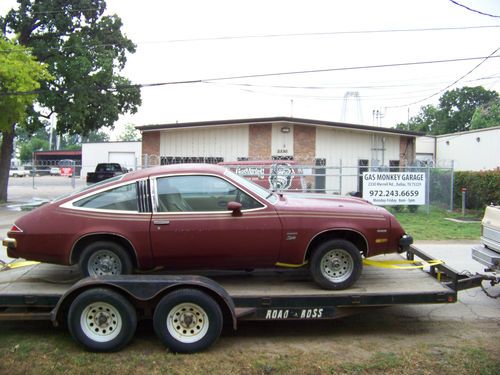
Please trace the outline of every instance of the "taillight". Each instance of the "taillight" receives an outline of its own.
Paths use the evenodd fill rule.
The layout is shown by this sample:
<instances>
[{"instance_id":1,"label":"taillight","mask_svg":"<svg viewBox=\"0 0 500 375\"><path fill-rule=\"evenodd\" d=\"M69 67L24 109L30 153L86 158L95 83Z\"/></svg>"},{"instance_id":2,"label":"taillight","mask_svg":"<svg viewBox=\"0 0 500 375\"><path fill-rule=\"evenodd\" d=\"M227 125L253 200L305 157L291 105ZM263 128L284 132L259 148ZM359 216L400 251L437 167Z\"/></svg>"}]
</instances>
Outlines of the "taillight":
<instances>
[{"instance_id":1,"label":"taillight","mask_svg":"<svg viewBox=\"0 0 500 375\"><path fill-rule=\"evenodd\" d=\"M18 226L14 224L11 228L9 232L19 232L17 233L23 232Z\"/></svg>"}]
</instances>

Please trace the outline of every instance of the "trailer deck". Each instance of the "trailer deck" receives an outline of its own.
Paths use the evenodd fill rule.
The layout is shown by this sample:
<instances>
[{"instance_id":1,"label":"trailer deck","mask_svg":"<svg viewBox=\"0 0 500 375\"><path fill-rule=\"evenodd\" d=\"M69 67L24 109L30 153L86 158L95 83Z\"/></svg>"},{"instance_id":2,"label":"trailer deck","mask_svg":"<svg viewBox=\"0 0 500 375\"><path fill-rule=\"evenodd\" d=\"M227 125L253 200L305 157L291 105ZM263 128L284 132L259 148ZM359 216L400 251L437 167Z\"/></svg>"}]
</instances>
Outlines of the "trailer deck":
<instances>
[{"instance_id":1,"label":"trailer deck","mask_svg":"<svg viewBox=\"0 0 500 375\"><path fill-rule=\"evenodd\" d=\"M239 318L250 319L265 319L267 309L276 308L330 306L339 307L383 306L397 304L432 303L450 303L456 301L456 292L438 281L427 272L417 269L389 269L366 266L356 285L346 290L335 291L320 289L310 278L307 270L262 270L250 272L238 271L205 272L197 273L213 280L225 289L233 301ZM22 319L50 319L50 311L73 284L82 278L77 268L45 264L38 264L0 272L0 319L15 319L16 315L11 312L13 308L25 307L28 311ZM401 255L392 254L373 258L380 260L402 260ZM155 279L181 273L156 272L149 275Z\"/></svg>"}]
</instances>

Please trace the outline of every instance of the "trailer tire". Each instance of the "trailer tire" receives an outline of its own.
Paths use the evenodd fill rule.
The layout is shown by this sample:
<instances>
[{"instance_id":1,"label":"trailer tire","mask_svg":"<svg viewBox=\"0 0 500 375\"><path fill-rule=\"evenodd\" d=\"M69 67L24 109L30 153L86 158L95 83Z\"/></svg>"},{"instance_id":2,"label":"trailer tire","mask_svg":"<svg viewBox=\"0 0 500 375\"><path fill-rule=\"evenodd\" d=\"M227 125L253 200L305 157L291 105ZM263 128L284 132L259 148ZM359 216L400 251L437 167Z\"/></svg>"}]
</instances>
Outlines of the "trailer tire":
<instances>
[{"instance_id":1,"label":"trailer tire","mask_svg":"<svg viewBox=\"0 0 500 375\"><path fill-rule=\"evenodd\" d=\"M137 324L137 314L135 309L129 301L121 295L113 291L102 288L97 288L85 291L77 296L70 306L68 314L68 325L70 333L75 340L91 351L100 352L106 352L117 351L126 345L132 338L135 332Z\"/></svg>"},{"instance_id":2,"label":"trailer tire","mask_svg":"<svg viewBox=\"0 0 500 375\"><path fill-rule=\"evenodd\" d=\"M154 330L159 338L172 352L181 353L191 353L200 351L205 349L212 345L219 337L223 326L223 316L219 305L212 297L201 291L194 289L179 289L168 294L161 299L155 310L153 320Z\"/></svg>"},{"instance_id":3,"label":"trailer tire","mask_svg":"<svg viewBox=\"0 0 500 375\"><path fill-rule=\"evenodd\" d=\"M315 282L325 289L338 290L347 288L354 284L359 279L362 269L362 260L360 250L353 244L347 240L339 239L325 241L317 247L313 253L311 258L310 269L311 275Z\"/></svg>"},{"instance_id":4,"label":"trailer tire","mask_svg":"<svg viewBox=\"0 0 500 375\"><path fill-rule=\"evenodd\" d=\"M88 245L83 251L79 259L79 266L81 273L85 276L113 276L125 274L131 274L133 270L133 265L131 259L122 246L115 242L109 241L97 241Z\"/></svg>"}]
</instances>

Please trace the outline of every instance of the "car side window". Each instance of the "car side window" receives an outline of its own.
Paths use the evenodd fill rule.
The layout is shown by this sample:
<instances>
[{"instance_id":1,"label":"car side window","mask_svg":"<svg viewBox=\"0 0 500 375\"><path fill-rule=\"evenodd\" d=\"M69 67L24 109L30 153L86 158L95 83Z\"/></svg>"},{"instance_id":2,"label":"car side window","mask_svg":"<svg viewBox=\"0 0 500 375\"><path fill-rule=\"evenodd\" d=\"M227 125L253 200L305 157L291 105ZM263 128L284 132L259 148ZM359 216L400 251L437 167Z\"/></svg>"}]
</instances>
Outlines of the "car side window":
<instances>
[{"instance_id":1,"label":"car side window","mask_svg":"<svg viewBox=\"0 0 500 375\"><path fill-rule=\"evenodd\" d=\"M162 212L200 212L227 211L227 204L232 201L242 203L242 209L249 209L263 207L262 204L224 179L214 176L198 175L200 176L177 176L157 178L157 184L158 204L157 211Z\"/></svg>"},{"instance_id":2,"label":"car side window","mask_svg":"<svg viewBox=\"0 0 500 375\"><path fill-rule=\"evenodd\" d=\"M97 193L77 201L73 203L73 206L92 209L100 209L122 211L138 211L137 192L136 183L130 184L111 189L100 193Z\"/></svg>"}]
</instances>

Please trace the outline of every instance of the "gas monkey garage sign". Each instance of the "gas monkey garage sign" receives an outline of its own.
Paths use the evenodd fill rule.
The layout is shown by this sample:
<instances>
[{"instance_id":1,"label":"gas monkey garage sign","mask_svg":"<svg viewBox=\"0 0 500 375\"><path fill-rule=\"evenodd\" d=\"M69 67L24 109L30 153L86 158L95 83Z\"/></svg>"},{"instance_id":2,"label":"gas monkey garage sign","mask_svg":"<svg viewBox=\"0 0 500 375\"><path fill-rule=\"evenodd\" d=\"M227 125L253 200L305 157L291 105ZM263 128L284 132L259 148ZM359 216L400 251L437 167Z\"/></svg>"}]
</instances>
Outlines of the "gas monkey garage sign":
<instances>
[{"instance_id":1,"label":"gas monkey garage sign","mask_svg":"<svg viewBox=\"0 0 500 375\"><path fill-rule=\"evenodd\" d=\"M425 173L421 172L363 172L363 198L376 205L425 205L426 190Z\"/></svg>"}]
</instances>

